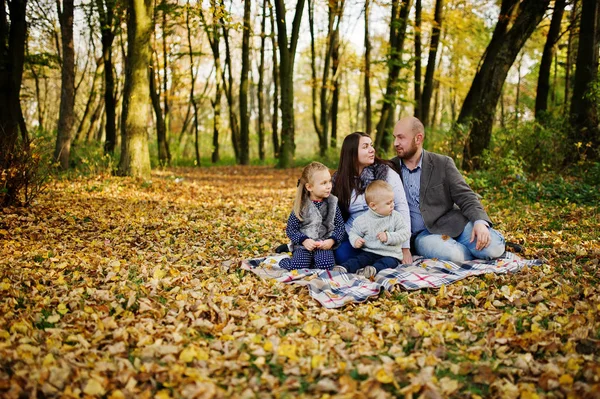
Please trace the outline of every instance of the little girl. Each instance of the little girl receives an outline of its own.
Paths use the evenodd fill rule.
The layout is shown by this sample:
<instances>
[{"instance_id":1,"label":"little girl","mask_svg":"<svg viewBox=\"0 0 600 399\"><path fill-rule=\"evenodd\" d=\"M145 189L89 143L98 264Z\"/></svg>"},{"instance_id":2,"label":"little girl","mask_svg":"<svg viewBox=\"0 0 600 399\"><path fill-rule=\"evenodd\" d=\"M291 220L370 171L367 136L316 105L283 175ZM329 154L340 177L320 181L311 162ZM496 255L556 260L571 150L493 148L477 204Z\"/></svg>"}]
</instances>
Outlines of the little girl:
<instances>
[{"instance_id":1,"label":"little girl","mask_svg":"<svg viewBox=\"0 0 600 399\"><path fill-rule=\"evenodd\" d=\"M333 250L345 237L344 221L335 196L331 195L332 183L330 172L326 166L318 162L312 162L303 169L301 178L299 179L293 209L288 219L286 233L293 244L292 259L283 259L280 263L280 267L288 270L292 270L305 268L332 269L335 264Z\"/></svg>"}]
</instances>

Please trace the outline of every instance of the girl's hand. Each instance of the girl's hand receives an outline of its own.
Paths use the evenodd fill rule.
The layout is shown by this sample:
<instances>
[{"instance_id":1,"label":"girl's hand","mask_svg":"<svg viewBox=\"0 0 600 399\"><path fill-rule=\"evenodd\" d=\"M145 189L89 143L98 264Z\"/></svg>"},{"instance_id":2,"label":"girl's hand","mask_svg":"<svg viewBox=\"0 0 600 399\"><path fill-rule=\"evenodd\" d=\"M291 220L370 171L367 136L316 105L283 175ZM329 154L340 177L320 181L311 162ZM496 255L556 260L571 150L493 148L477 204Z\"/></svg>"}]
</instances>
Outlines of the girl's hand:
<instances>
[{"instance_id":1,"label":"girl's hand","mask_svg":"<svg viewBox=\"0 0 600 399\"><path fill-rule=\"evenodd\" d=\"M388 240L387 232L381 232L377 234L377 238L383 243L387 242Z\"/></svg>"},{"instance_id":2,"label":"girl's hand","mask_svg":"<svg viewBox=\"0 0 600 399\"><path fill-rule=\"evenodd\" d=\"M409 248L403 248L402 250L403 254L403 258L402 263L405 264L409 264L413 263L413 259Z\"/></svg>"},{"instance_id":3,"label":"girl's hand","mask_svg":"<svg viewBox=\"0 0 600 399\"><path fill-rule=\"evenodd\" d=\"M336 242L332 239L329 239L322 241L318 247L318 249L324 250L328 250L332 248L335 243Z\"/></svg>"},{"instance_id":4,"label":"girl's hand","mask_svg":"<svg viewBox=\"0 0 600 399\"><path fill-rule=\"evenodd\" d=\"M354 246L354 248L360 248L365 244L365 240L363 238L359 238L355 241Z\"/></svg>"},{"instance_id":5,"label":"girl's hand","mask_svg":"<svg viewBox=\"0 0 600 399\"><path fill-rule=\"evenodd\" d=\"M317 242L314 240L309 238L309 239L304 240L302 244L308 251L312 251L316 248L318 247Z\"/></svg>"}]
</instances>

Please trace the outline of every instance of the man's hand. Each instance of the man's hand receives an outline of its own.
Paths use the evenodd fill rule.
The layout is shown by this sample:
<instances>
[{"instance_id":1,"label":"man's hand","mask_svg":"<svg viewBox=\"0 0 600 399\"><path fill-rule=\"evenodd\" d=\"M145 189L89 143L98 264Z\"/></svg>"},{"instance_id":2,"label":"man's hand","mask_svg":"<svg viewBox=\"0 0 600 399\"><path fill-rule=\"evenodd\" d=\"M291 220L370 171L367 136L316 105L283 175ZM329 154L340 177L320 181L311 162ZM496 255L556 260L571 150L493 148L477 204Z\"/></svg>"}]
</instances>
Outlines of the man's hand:
<instances>
[{"instance_id":1,"label":"man's hand","mask_svg":"<svg viewBox=\"0 0 600 399\"><path fill-rule=\"evenodd\" d=\"M365 240L363 238L359 238L355 241L354 246L354 248L360 248L365 244Z\"/></svg>"},{"instance_id":2,"label":"man's hand","mask_svg":"<svg viewBox=\"0 0 600 399\"><path fill-rule=\"evenodd\" d=\"M324 250L328 250L332 248L335 243L336 242L332 239L328 239L321 242L318 242L318 249Z\"/></svg>"},{"instance_id":3,"label":"man's hand","mask_svg":"<svg viewBox=\"0 0 600 399\"><path fill-rule=\"evenodd\" d=\"M308 238L302 242L302 244L308 251L312 251L318 247L319 246L317 242L315 240Z\"/></svg>"},{"instance_id":4,"label":"man's hand","mask_svg":"<svg viewBox=\"0 0 600 399\"><path fill-rule=\"evenodd\" d=\"M387 242L388 241L388 237L387 232L381 232L377 234L377 239L378 239L383 243Z\"/></svg>"},{"instance_id":5,"label":"man's hand","mask_svg":"<svg viewBox=\"0 0 600 399\"><path fill-rule=\"evenodd\" d=\"M409 248L402 248L403 257L402 262L404 264L409 264L413 263L413 260L412 255Z\"/></svg>"},{"instance_id":6,"label":"man's hand","mask_svg":"<svg viewBox=\"0 0 600 399\"><path fill-rule=\"evenodd\" d=\"M476 245L476 250L481 250L489 246L490 242L490 235L489 228L485 224L481 223L475 223L472 232L470 240L471 244L475 239L477 240Z\"/></svg>"}]
</instances>

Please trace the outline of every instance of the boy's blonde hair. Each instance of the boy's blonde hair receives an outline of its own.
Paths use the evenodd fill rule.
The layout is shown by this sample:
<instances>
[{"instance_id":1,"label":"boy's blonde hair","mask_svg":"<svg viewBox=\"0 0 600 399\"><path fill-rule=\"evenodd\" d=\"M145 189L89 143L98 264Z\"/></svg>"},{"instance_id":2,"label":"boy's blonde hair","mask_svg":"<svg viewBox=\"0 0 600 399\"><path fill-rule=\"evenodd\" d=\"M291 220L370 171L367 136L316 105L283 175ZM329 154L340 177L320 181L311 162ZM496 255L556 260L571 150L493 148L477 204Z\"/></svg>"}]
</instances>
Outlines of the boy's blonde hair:
<instances>
[{"instance_id":1,"label":"boy's blonde hair","mask_svg":"<svg viewBox=\"0 0 600 399\"><path fill-rule=\"evenodd\" d=\"M368 205L372 202L380 195L384 193L393 193L393 187L385 181L381 180L375 180L369 184L365 191L365 199Z\"/></svg>"},{"instance_id":2,"label":"boy's blonde hair","mask_svg":"<svg viewBox=\"0 0 600 399\"><path fill-rule=\"evenodd\" d=\"M309 193L305 187L307 183L312 183L312 179L315 172L325 170L329 171L328 167L323 164L319 162L312 162L303 168L301 177L298 181L296 194L293 207L293 212L300 221L304 221L302 217L301 212L304 207L309 199Z\"/></svg>"}]
</instances>

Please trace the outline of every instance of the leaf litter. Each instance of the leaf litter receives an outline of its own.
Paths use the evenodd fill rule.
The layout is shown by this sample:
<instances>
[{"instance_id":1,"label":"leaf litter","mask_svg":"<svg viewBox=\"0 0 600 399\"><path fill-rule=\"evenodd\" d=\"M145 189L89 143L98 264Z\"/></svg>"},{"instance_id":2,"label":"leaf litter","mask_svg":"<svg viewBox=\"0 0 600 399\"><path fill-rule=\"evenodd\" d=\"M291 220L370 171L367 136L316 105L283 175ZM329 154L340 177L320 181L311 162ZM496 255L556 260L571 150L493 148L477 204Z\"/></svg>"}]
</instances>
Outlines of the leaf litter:
<instances>
[{"instance_id":1,"label":"leaf litter","mask_svg":"<svg viewBox=\"0 0 600 399\"><path fill-rule=\"evenodd\" d=\"M545 264L516 274L470 278L437 290L383 292L377 299L336 310L323 309L302 287L261 280L239 268L240 260L265 255L285 239L285 223L291 206L298 170L278 170L262 167L224 167L203 169L173 169L154 172L152 182L106 176L87 177L55 182L31 209L3 209L0 220L0 396L8 398L33 397L181 398L328 397L352 398L419 397L492 397L521 398L600 397L600 317L598 215L596 206L545 203L519 204L518 209L504 197L486 198L486 206L508 239L525 245L525 257L546 259Z\"/></svg>"}]
</instances>

